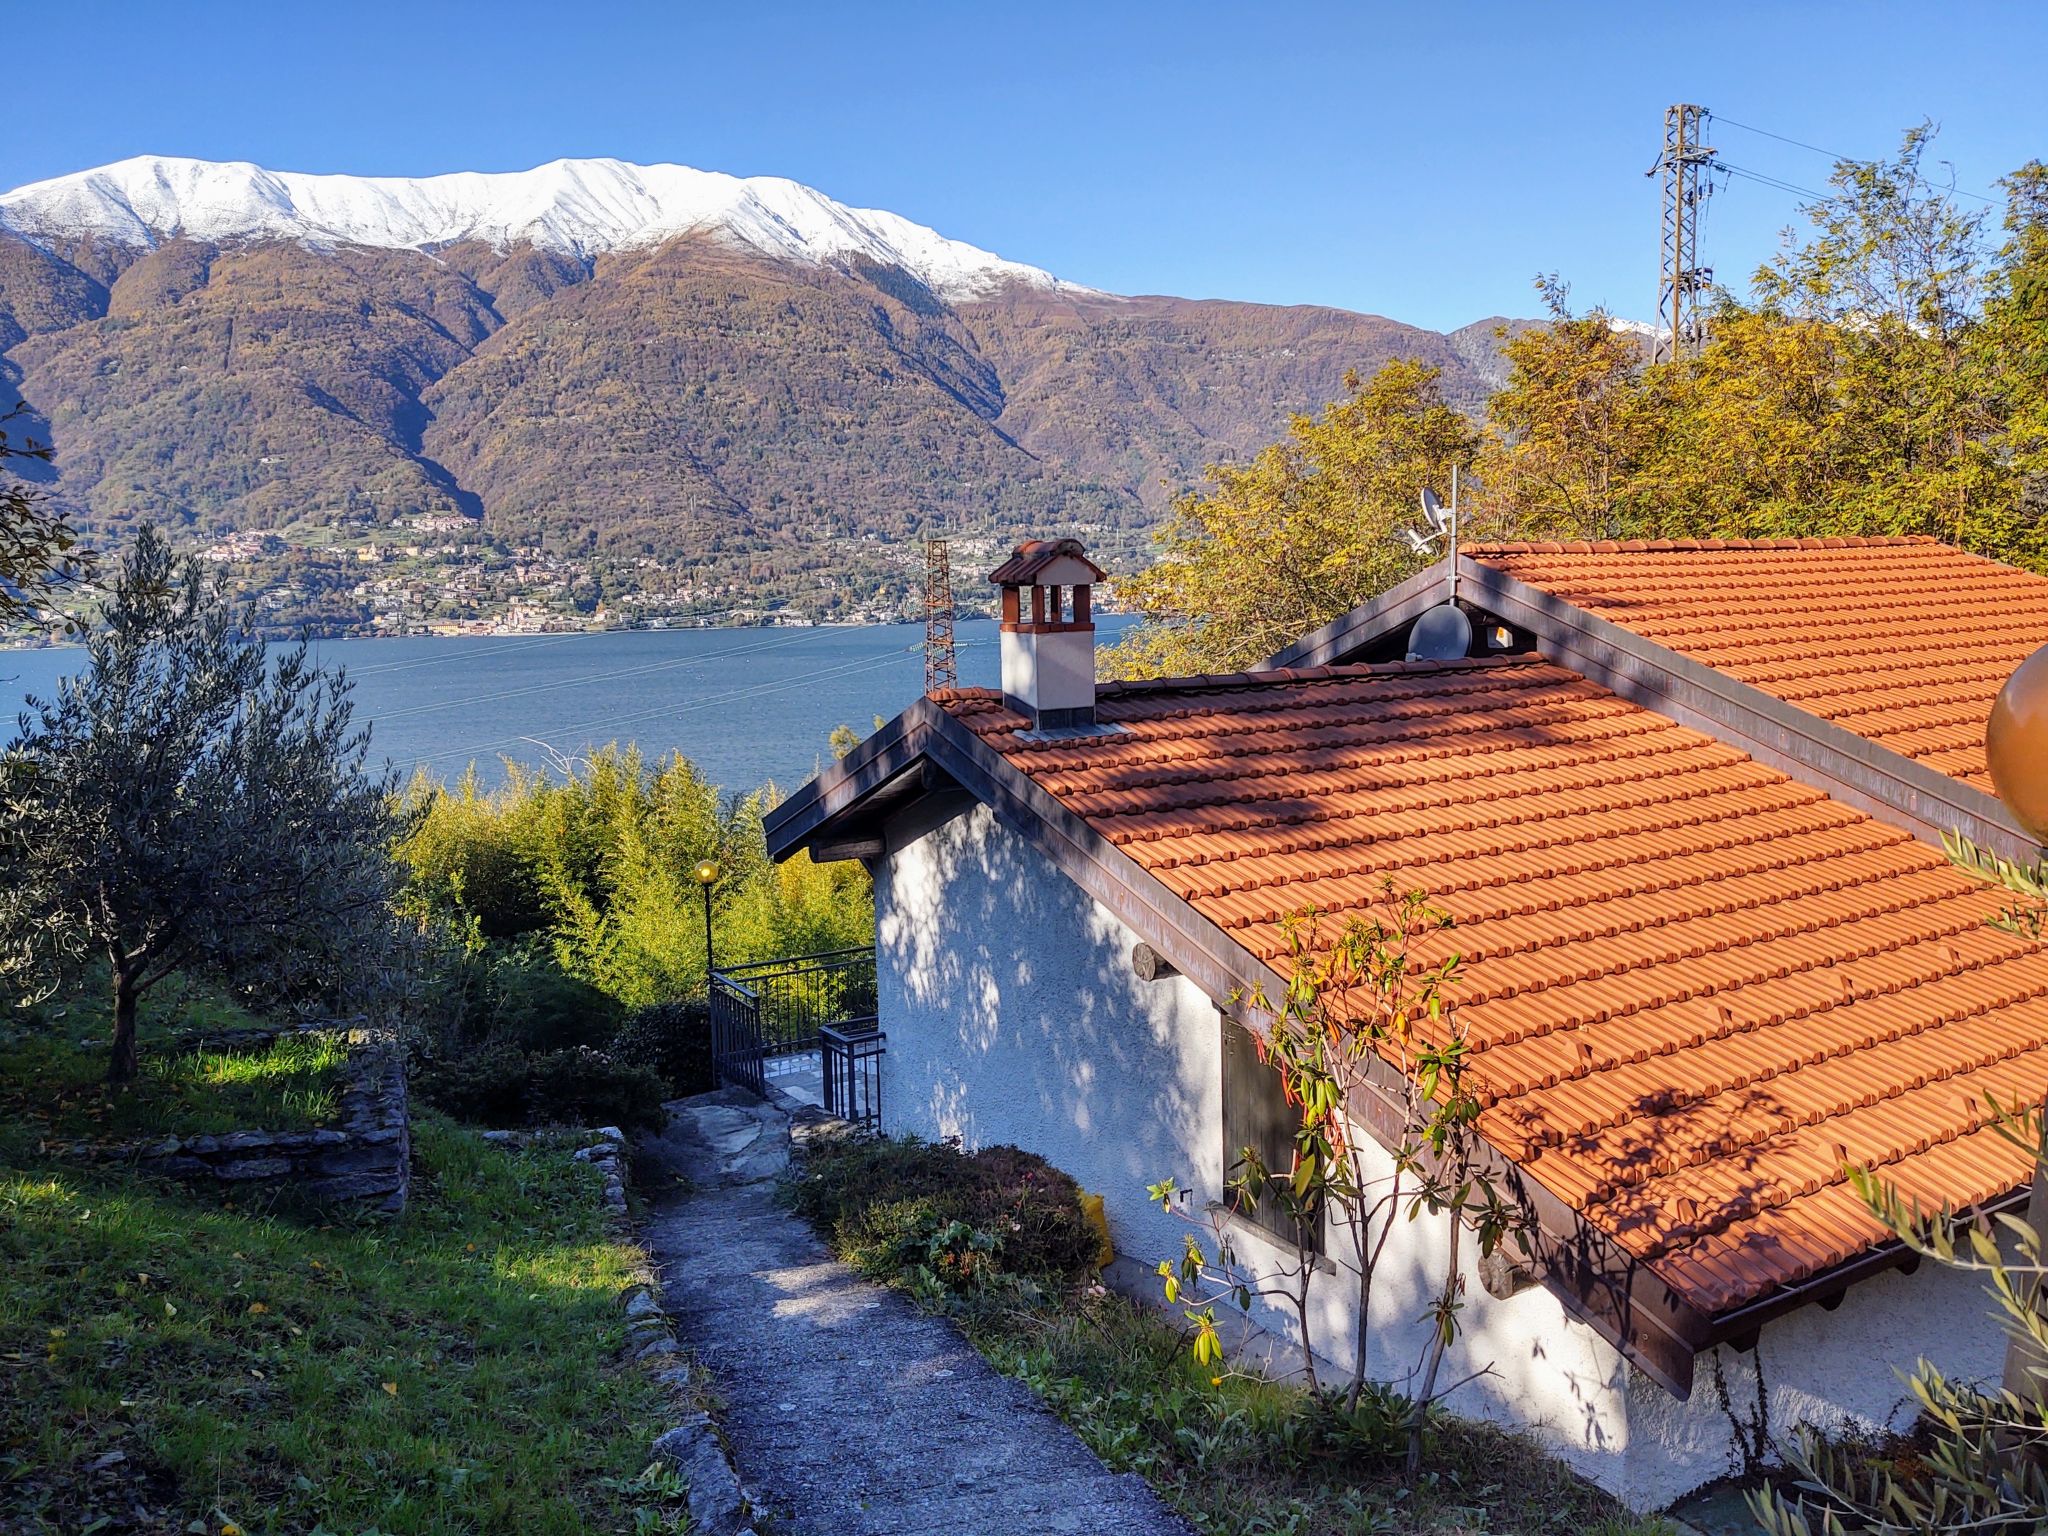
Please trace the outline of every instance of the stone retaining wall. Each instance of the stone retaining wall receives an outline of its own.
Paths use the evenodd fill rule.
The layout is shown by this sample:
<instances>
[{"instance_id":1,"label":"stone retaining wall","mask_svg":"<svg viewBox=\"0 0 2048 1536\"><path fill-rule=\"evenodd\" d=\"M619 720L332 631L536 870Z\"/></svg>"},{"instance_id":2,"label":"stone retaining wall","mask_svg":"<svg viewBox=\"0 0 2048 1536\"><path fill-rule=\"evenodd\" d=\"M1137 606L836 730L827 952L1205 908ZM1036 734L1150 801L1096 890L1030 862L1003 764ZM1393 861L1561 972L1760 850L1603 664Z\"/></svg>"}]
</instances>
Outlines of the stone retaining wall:
<instances>
[{"instance_id":1,"label":"stone retaining wall","mask_svg":"<svg viewBox=\"0 0 2048 1536\"><path fill-rule=\"evenodd\" d=\"M347 1030L350 1053L339 1101L339 1123L336 1127L293 1131L247 1130L228 1133L71 1147L65 1155L97 1163L124 1162L147 1174L200 1185L280 1189L317 1203L359 1203L374 1211L395 1214L405 1209L411 1173L409 1112L402 1054L388 1035L360 1029ZM276 1037L269 1032L238 1032L233 1043L261 1049ZM194 1043L215 1047L228 1043L221 1038Z\"/></svg>"}]
</instances>

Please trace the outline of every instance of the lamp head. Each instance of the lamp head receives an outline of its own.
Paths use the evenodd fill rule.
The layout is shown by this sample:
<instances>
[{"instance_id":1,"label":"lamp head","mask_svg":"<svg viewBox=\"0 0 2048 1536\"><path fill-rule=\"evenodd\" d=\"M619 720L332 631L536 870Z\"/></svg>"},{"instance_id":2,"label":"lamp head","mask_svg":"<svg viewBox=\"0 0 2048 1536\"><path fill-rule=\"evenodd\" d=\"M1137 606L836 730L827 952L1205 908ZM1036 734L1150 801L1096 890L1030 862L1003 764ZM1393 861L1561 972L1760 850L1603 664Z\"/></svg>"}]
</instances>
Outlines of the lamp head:
<instances>
[{"instance_id":1,"label":"lamp head","mask_svg":"<svg viewBox=\"0 0 2048 1536\"><path fill-rule=\"evenodd\" d=\"M720 866L714 861L708 859L699 862L694 871L694 877L701 886L708 888L717 882L721 874Z\"/></svg>"}]
</instances>

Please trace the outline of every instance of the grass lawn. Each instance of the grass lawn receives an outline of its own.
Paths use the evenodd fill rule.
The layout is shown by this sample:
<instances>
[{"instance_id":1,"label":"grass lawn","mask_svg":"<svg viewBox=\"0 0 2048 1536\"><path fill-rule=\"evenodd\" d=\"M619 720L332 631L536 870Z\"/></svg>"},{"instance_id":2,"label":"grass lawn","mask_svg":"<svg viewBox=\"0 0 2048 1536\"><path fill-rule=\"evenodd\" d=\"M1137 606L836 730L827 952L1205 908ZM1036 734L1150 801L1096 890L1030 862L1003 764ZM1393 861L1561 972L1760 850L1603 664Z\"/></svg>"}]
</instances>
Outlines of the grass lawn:
<instances>
[{"instance_id":1,"label":"grass lawn","mask_svg":"<svg viewBox=\"0 0 2048 1536\"><path fill-rule=\"evenodd\" d=\"M560 1150L504 1151L433 1115L416 1123L413 1206L400 1221L340 1220L322 1226L233 1210L165 1188L49 1168L0 1169L0 1529L12 1532L183 1530L310 1533L585 1532L671 1529L673 1492L637 1483L664 1401L651 1376L613 1361L624 1334L616 1299L641 1260L637 1250L607 1237L599 1212L600 1174Z\"/></svg>"},{"instance_id":2,"label":"grass lawn","mask_svg":"<svg viewBox=\"0 0 2048 1536\"><path fill-rule=\"evenodd\" d=\"M991 1148L970 1157L928 1144L866 1140L816 1145L785 1191L849 1263L949 1314L998 1369L1026 1381L1115 1470L1137 1472L1207 1536L1666 1536L1670 1522L1635 1519L1615 1500L1519 1435L1443 1413L1432 1424L1424 1475L1409 1488L1398 1473L1400 1400L1369 1396L1353 1417L1297 1388L1249 1372L1196 1365L1187 1332L1173 1319L1092 1285L1092 1257L1077 1258L1070 1228L1081 1223L1073 1184L1034 1156ZM977 1256L964 1283L958 1253Z\"/></svg>"},{"instance_id":3,"label":"grass lawn","mask_svg":"<svg viewBox=\"0 0 2048 1536\"><path fill-rule=\"evenodd\" d=\"M147 1136L217 1134L240 1129L290 1130L319 1128L335 1118L347 1048L334 1039L285 1039L262 1051L170 1051L164 1042L188 1033L258 1027L262 1022L210 989L173 978L148 997L139 1025L141 1071L136 1082L112 1094L105 1087L111 1008L97 991L37 1009L20 1021L0 1025L0 1158L33 1155L38 1142L117 1141Z\"/></svg>"},{"instance_id":4,"label":"grass lawn","mask_svg":"<svg viewBox=\"0 0 2048 1536\"><path fill-rule=\"evenodd\" d=\"M599 1172L547 1140L510 1152L435 1114L415 1119L412 1205L399 1220L277 1209L37 1156L37 1135L81 1125L105 1136L314 1122L325 1110L330 1060L300 1042L257 1058L170 1058L143 1045L144 1080L115 1100L98 1100L100 1060L76 1045L100 1026L86 1007L53 1034L18 1031L0 1042L0 1115L33 1119L0 1138L0 1532L182 1532L336 1536L504 1532L532 1536L680 1530L680 1489L671 1476L644 1476L650 1438L666 1422L667 1390L614 1357L625 1336L617 1296L640 1274L644 1255L606 1232ZM158 1016L151 1033L240 1023L198 991Z\"/></svg>"},{"instance_id":5,"label":"grass lawn","mask_svg":"<svg viewBox=\"0 0 2048 1536\"><path fill-rule=\"evenodd\" d=\"M1031 1385L1113 1469L1139 1472L1202 1531L1217 1536L1325 1536L1661 1536L1672 1529L1665 1521L1633 1519L1615 1500L1528 1441L1489 1424L1442 1415L1432 1429L1425 1473L1411 1490L1370 1440L1354 1448L1308 1410L1303 1390L1252 1374L1195 1366L1186 1333L1157 1312L1115 1295L962 1309L962 1329L997 1367Z\"/></svg>"}]
</instances>

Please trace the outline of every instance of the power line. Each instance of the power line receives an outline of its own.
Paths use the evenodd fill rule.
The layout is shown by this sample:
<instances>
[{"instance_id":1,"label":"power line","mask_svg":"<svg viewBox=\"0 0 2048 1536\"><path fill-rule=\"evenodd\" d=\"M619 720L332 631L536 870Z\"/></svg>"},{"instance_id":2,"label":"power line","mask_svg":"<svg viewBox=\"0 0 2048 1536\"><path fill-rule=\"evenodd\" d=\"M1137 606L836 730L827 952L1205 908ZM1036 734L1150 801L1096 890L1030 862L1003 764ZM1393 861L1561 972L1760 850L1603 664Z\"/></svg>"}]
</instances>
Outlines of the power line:
<instances>
[{"instance_id":1,"label":"power line","mask_svg":"<svg viewBox=\"0 0 2048 1536\"><path fill-rule=\"evenodd\" d=\"M1759 183L1788 193L1818 200L1826 200L1830 194L1789 182L1777 177L1721 160L1716 168L1731 175Z\"/></svg>"},{"instance_id":2,"label":"power line","mask_svg":"<svg viewBox=\"0 0 2048 1536\"><path fill-rule=\"evenodd\" d=\"M348 676L352 679L433 665L440 665L452 660L470 661L516 649L537 649L578 640L589 639L602 632L593 631L562 635L547 640L536 636L521 636L509 643L475 649L457 648L444 650L439 654L401 661L347 667ZM316 652L320 642L314 641ZM351 639L365 637L341 637ZM433 643L439 644L439 636Z\"/></svg>"},{"instance_id":3,"label":"power line","mask_svg":"<svg viewBox=\"0 0 2048 1536\"><path fill-rule=\"evenodd\" d=\"M1714 122L1822 155L1838 163L1845 162L1863 165L1875 165L1881 163L1871 158L1847 155L1780 134L1736 121L1715 113ZM1952 186L1944 186L1916 174L1913 179L1934 190L1948 192L1989 204L1997 202L1993 197ZM1809 193L1805 195L1822 196L1827 194Z\"/></svg>"}]
</instances>

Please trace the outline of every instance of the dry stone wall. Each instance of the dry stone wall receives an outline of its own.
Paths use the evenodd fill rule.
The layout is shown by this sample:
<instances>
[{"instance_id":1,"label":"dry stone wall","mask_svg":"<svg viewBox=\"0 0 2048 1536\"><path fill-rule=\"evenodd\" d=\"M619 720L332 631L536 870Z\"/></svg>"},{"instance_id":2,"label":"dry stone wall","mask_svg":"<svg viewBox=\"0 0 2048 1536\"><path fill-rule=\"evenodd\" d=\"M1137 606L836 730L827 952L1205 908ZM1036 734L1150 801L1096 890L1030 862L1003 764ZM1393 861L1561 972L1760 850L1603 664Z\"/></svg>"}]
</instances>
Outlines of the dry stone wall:
<instances>
[{"instance_id":1,"label":"dry stone wall","mask_svg":"<svg viewBox=\"0 0 2048 1536\"><path fill-rule=\"evenodd\" d=\"M129 1163L140 1172L192 1184L251 1189L278 1188L318 1204L351 1203L394 1215L404 1210L410 1187L410 1121L402 1054L387 1034L348 1027L349 1055L334 1128L285 1131L254 1129L224 1133L72 1147L68 1155L85 1161ZM250 1031L183 1042L188 1047L261 1049L274 1042L281 1031Z\"/></svg>"}]
</instances>

